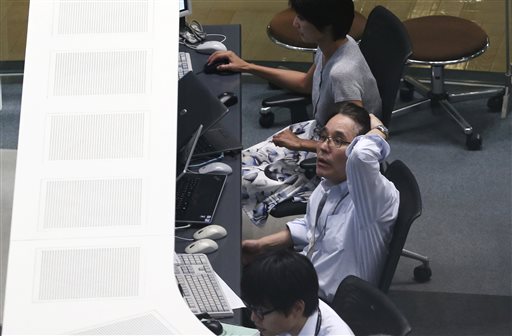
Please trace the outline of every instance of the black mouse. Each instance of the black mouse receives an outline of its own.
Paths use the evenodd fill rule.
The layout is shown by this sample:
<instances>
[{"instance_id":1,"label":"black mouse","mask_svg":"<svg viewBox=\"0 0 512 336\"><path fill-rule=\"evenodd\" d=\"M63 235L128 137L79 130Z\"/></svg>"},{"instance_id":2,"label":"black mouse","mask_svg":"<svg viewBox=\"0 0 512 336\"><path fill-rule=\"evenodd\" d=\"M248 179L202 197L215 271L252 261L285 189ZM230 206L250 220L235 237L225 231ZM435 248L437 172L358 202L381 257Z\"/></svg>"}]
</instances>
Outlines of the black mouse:
<instances>
[{"instance_id":1,"label":"black mouse","mask_svg":"<svg viewBox=\"0 0 512 336\"><path fill-rule=\"evenodd\" d=\"M229 107L237 103L238 101L238 99L236 95L232 92L224 92L219 95L218 94L218 99L227 107Z\"/></svg>"},{"instance_id":2,"label":"black mouse","mask_svg":"<svg viewBox=\"0 0 512 336\"><path fill-rule=\"evenodd\" d=\"M223 331L223 329L222 325L218 320L209 318L211 319L201 319L201 322L211 331L216 335L222 335Z\"/></svg>"},{"instance_id":3,"label":"black mouse","mask_svg":"<svg viewBox=\"0 0 512 336\"><path fill-rule=\"evenodd\" d=\"M231 74L234 72L228 71L223 71L216 68L220 65L229 64L229 59L225 58L221 58L221 59L216 60L209 64L205 63L203 72L206 74L221 74L219 75L227 74Z\"/></svg>"}]
</instances>

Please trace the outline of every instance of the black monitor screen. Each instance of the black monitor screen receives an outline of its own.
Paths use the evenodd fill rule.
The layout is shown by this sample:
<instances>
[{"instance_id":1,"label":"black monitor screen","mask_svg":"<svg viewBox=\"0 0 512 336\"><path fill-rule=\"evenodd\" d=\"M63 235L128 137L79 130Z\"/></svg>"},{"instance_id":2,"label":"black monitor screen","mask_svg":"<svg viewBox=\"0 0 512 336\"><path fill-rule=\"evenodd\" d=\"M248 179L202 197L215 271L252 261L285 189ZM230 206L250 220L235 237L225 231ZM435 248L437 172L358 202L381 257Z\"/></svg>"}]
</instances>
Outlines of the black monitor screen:
<instances>
[{"instance_id":1,"label":"black monitor screen","mask_svg":"<svg viewBox=\"0 0 512 336\"><path fill-rule=\"evenodd\" d=\"M190 15L192 12L191 4L191 0L179 0L179 3L180 17L184 17Z\"/></svg>"}]
</instances>

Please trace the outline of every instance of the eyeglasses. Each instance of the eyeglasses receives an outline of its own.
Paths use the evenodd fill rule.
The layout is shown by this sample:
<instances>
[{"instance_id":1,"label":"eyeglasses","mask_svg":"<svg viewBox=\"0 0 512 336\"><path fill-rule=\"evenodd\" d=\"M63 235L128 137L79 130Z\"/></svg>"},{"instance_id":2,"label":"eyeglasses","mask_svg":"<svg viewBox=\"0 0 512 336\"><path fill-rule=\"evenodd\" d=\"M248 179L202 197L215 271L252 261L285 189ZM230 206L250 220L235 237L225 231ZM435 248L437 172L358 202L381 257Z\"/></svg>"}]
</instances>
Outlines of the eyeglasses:
<instances>
[{"instance_id":1,"label":"eyeglasses","mask_svg":"<svg viewBox=\"0 0 512 336\"><path fill-rule=\"evenodd\" d=\"M248 310L249 310L257 316L260 320L264 319L265 316L275 311L277 310L274 308L266 310L264 310L260 307L256 307L248 304L245 304Z\"/></svg>"},{"instance_id":2,"label":"eyeglasses","mask_svg":"<svg viewBox=\"0 0 512 336\"><path fill-rule=\"evenodd\" d=\"M350 142L346 141L342 138L338 136L333 136L335 137L328 136L326 131L325 129L322 129L315 131L317 140L323 143L327 140L328 140L337 148L341 148L342 146L346 146L350 145Z\"/></svg>"}]
</instances>

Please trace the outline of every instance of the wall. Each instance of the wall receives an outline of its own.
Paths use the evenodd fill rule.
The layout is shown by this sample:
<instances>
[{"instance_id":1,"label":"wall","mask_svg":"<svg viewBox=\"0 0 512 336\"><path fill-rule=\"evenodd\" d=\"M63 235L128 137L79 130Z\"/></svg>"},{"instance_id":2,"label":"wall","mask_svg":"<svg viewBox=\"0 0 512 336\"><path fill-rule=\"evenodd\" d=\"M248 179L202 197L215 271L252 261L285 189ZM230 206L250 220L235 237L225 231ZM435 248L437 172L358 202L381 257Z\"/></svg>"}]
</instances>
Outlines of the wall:
<instances>
[{"instance_id":1,"label":"wall","mask_svg":"<svg viewBox=\"0 0 512 336\"><path fill-rule=\"evenodd\" d=\"M385 1L355 0L355 9L367 16L373 7L379 4L385 6L395 13L399 18L404 19L433 14L443 14L463 17L477 22L488 33L491 42L490 47L483 55L467 63L456 65L450 68L486 71L501 72L506 72L505 55L504 0L395 0ZM288 0L193 0L193 14L189 19L196 19L202 24L242 24L242 57L251 60L274 61L292 61L309 62L312 58L311 54L290 51L272 44L266 35L266 26L274 14L288 6ZM0 61L11 60L23 60L24 54L29 0L0 0Z\"/></svg>"}]
</instances>

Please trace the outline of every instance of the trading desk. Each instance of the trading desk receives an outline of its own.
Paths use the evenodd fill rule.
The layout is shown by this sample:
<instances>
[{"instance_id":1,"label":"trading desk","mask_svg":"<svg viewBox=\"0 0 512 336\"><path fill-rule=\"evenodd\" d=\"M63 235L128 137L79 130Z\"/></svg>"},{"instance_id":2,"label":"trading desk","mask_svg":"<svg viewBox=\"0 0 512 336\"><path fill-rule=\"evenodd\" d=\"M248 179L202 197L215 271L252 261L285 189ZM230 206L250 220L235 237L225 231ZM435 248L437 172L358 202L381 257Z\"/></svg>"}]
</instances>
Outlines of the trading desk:
<instances>
[{"instance_id":1,"label":"trading desk","mask_svg":"<svg viewBox=\"0 0 512 336\"><path fill-rule=\"evenodd\" d=\"M239 295L240 291L241 263L241 163L240 154L232 156L226 156L223 161L231 166L233 172L228 177L214 219L213 223L224 226L228 232L228 236L217 241L219 250L208 255L214 269L231 288ZM238 98L238 103L229 108L229 113L217 124L229 131L233 136L241 140L241 101L240 74L222 75L200 73L209 55L200 54L186 46L180 45L180 50L189 52L191 56L193 71L215 95L228 91L235 93ZM206 33L221 34L226 36L224 43L228 49L240 54L240 25L223 25L221 26L205 26ZM191 242L175 239L175 249L177 253L183 253L186 246ZM177 230L175 235L190 238L197 228ZM240 312L235 311L234 319L223 319L222 322L241 324ZM219 36L211 36L208 40L219 40Z\"/></svg>"}]
</instances>

